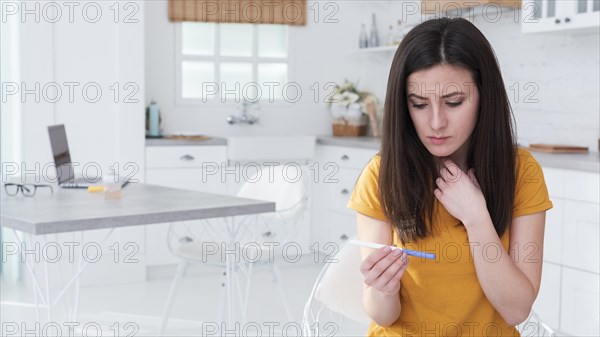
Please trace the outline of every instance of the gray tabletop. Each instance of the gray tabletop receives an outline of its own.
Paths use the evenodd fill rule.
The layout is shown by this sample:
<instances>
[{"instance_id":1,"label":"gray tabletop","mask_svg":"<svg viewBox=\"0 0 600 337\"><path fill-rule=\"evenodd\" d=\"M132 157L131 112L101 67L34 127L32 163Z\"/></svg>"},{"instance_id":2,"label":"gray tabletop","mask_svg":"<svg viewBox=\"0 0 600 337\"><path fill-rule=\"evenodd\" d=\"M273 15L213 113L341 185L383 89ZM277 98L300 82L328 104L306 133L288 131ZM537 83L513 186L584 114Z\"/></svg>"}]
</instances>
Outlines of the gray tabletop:
<instances>
[{"instance_id":1,"label":"gray tabletop","mask_svg":"<svg viewBox=\"0 0 600 337\"><path fill-rule=\"evenodd\" d=\"M190 191L138 183L131 183L122 189L122 198L118 200L106 200L103 193L91 193L84 189L55 189L54 194L40 192L34 197L25 197L21 195L14 197L6 196L2 191L0 217L0 226L17 230L35 235L88 230L191 220L261 213L275 211L275 203L271 202L247 199L230 196Z\"/></svg>"}]
</instances>

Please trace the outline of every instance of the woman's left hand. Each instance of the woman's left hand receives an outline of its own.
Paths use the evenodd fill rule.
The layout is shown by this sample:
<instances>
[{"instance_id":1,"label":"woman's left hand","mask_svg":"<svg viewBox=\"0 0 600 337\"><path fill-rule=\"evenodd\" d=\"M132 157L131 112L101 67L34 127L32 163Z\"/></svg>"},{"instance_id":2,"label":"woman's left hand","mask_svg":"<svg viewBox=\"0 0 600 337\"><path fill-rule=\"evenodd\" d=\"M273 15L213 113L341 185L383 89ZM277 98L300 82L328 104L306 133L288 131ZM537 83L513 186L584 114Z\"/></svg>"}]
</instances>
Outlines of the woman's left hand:
<instances>
[{"instance_id":1,"label":"woman's left hand","mask_svg":"<svg viewBox=\"0 0 600 337\"><path fill-rule=\"evenodd\" d=\"M460 220L467 227L478 221L488 211L485 198L475 176L473 168L466 173L460 169L460 167L450 160L444 160L444 166L440 171L440 177L436 179L437 188L433 191L435 196L451 215Z\"/></svg>"}]
</instances>

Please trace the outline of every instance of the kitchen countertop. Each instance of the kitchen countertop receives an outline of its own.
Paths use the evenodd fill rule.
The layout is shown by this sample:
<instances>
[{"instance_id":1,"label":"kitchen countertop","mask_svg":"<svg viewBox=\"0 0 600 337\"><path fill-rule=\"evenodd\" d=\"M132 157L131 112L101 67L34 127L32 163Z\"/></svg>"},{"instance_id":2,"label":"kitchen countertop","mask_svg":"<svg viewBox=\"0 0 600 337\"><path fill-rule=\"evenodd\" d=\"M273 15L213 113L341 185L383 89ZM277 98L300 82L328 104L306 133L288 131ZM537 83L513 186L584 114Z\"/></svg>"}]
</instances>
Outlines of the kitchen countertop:
<instances>
[{"instance_id":1,"label":"kitchen countertop","mask_svg":"<svg viewBox=\"0 0 600 337\"><path fill-rule=\"evenodd\" d=\"M546 153L529 150L531 153L541 165L543 167L576 170L596 173L600 172L600 152L590 152L586 154L560 153Z\"/></svg>"},{"instance_id":2,"label":"kitchen countertop","mask_svg":"<svg viewBox=\"0 0 600 337\"><path fill-rule=\"evenodd\" d=\"M529 150L539 163L544 167L575 170L600 173L600 156L599 152L590 152L586 154L547 153L533 151ZM317 144L335 146L340 146L358 148L378 150L380 146L380 138L368 137L346 137L320 136L317 139Z\"/></svg>"},{"instance_id":3,"label":"kitchen countertop","mask_svg":"<svg viewBox=\"0 0 600 337\"><path fill-rule=\"evenodd\" d=\"M546 153L529 150L542 166L554 168L575 170L600 173L600 157L599 152L591 152L584 154ZM317 136L317 144L323 145L349 147L353 148L379 150L381 138L367 137L349 137ZM146 139L146 146L204 146L227 145L227 139L222 137L211 137L210 139L197 141L193 140L167 139Z\"/></svg>"},{"instance_id":4,"label":"kitchen countertop","mask_svg":"<svg viewBox=\"0 0 600 337\"><path fill-rule=\"evenodd\" d=\"M192 140L178 139L156 138L146 138L145 142L146 146L210 146L227 145L227 139L220 137L212 137L205 140Z\"/></svg>"},{"instance_id":5,"label":"kitchen countertop","mask_svg":"<svg viewBox=\"0 0 600 337\"><path fill-rule=\"evenodd\" d=\"M341 146L359 148L368 149L379 150L381 138L369 137L346 137L324 136L317 136L317 144L324 145Z\"/></svg>"}]
</instances>

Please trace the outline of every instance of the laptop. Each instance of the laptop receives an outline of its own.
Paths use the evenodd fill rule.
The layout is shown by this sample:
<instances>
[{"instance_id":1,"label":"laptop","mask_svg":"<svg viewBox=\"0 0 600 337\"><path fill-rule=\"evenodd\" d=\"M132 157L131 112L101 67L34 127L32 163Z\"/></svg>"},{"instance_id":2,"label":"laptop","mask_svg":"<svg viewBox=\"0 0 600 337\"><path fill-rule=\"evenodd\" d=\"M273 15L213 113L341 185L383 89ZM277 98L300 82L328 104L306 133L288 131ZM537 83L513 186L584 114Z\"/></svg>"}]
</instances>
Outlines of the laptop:
<instances>
[{"instance_id":1,"label":"laptop","mask_svg":"<svg viewBox=\"0 0 600 337\"><path fill-rule=\"evenodd\" d=\"M66 135L65 126L61 124L61 125L48 126L49 137L57 173L58 185L63 188L86 188L93 185L97 185L102 183L102 177L82 177L75 179L75 177L69 149ZM123 187L128 181L122 177L118 177Z\"/></svg>"}]
</instances>

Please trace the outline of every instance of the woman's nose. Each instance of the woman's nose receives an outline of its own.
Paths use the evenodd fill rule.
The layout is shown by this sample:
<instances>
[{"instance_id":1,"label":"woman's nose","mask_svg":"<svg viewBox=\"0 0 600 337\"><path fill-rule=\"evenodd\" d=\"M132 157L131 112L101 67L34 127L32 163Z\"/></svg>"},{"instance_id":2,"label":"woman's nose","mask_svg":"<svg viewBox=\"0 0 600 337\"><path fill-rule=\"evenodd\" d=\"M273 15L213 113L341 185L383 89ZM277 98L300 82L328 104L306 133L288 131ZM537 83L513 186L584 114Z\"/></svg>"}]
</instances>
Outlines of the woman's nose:
<instances>
[{"instance_id":1,"label":"woman's nose","mask_svg":"<svg viewBox=\"0 0 600 337\"><path fill-rule=\"evenodd\" d=\"M443 108L439 105L435 104L437 105L433 105L431 118L430 120L430 124L431 128L435 130L442 129L447 126L447 120L446 115Z\"/></svg>"}]
</instances>

